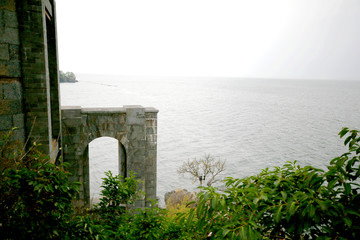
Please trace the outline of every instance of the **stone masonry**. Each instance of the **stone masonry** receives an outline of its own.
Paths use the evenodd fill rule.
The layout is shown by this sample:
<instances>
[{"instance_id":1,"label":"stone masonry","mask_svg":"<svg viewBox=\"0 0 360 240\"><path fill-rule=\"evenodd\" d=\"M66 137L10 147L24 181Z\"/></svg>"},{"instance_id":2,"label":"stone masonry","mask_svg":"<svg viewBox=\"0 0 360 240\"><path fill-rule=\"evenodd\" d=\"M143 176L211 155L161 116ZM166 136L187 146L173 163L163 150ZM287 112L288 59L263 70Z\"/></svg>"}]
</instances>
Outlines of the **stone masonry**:
<instances>
[{"instance_id":1,"label":"stone masonry","mask_svg":"<svg viewBox=\"0 0 360 240\"><path fill-rule=\"evenodd\" d=\"M61 117L59 94L59 76L57 46L56 19L56 5L54 0L0 0L0 138L6 134L15 127L11 140L23 145L28 140L29 145L36 142L42 152L49 155L53 163L63 154L63 159L71 165L71 171L74 175L71 180L82 182L83 184L79 198L79 203L86 206L89 202L89 175L88 144L96 138L104 136L114 137L119 143L119 171L124 176L128 176L130 171L134 171L143 182L139 187L145 192L145 197L136 203L138 207L150 206L150 199L156 199L156 164L157 110L153 108L144 108L140 106L126 106L122 108L101 109L73 107L63 108Z\"/></svg>"},{"instance_id":2,"label":"stone masonry","mask_svg":"<svg viewBox=\"0 0 360 240\"><path fill-rule=\"evenodd\" d=\"M58 65L57 56L55 2L51 0L0 0L0 136L7 133L13 128L17 128L12 136L14 141L18 141L23 144L28 137L30 143L36 142L41 144L40 149L51 156L53 162L59 155L59 147L61 143L61 131L59 99Z\"/></svg>"},{"instance_id":3,"label":"stone masonry","mask_svg":"<svg viewBox=\"0 0 360 240\"><path fill-rule=\"evenodd\" d=\"M72 180L83 183L77 203L81 206L88 205L90 200L89 185L89 167L88 146L91 141L97 138L106 136L117 139L119 144L119 172L124 176L129 176L130 171L134 171L136 175L143 183L138 187L145 193L145 197L136 203L136 207L149 207L151 203L150 199L156 200L156 174L157 122L157 110L153 108L144 108L140 106L125 106L121 108L92 108L70 107L62 107L62 113L64 152L63 150L64 161L70 163L70 170L72 174Z\"/></svg>"}]
</instances>

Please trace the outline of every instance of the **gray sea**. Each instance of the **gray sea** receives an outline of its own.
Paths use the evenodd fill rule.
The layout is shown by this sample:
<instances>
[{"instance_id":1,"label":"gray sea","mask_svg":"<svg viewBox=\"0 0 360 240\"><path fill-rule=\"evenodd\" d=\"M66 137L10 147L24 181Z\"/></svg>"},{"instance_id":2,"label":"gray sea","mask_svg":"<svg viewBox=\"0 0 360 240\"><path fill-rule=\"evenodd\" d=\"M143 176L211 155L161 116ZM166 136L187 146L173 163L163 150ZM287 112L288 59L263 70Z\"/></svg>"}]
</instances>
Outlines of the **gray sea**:
<instances>
[{"instance_id":1,"label":"gray sea","mask_svg":"<svg viewBox=\"0 0 360 240\"><path fill-rule=\"evenodd\" d=\"M186 78L106 76L98 75L77 75L79 83L61 83L61 106L106 107L120 107L124 105L140 105L159 109L158 119L157 194L162 205L165 192L181 188L195 191L198 184L186 175L179 175L176 170L186 159L199 158L207 153L226 160L225 171L217 178L222 179L228 176L239 178L256 174L263 168L283 165L287 161L297 160L301 166L310 165L324 169L331 159L343 153L346 149L337 135L343 126L360 130L360 81L292 80L263 79L209 78ZM90 190L93 198L97 200L100 190L101 180L104 172L110 170L117 173L117 141L111 138L99 138L90 143Z\"/></svg>"}]
</instances>

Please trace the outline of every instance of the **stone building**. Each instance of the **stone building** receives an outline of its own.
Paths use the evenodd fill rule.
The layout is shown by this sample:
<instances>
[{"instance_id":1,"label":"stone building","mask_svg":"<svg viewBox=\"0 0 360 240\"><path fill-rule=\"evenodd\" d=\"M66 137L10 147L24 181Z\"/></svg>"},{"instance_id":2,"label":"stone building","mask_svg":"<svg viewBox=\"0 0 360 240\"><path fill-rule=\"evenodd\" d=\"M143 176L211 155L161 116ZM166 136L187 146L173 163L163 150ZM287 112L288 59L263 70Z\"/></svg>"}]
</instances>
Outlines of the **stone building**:
<instances>
[{"instance_id":1,"label":"stone building","mask_svg":"<svg viewBox=\"0 0 360 240\"><path fill-rule=\"evenodd\" d=\"M17 0L0 0L0 134L6 133L14 127L18 127L14 132L13 139L23 143L28 138L30 143L35 142L41 144L40 149L45 153L50 155L52 160L55 160L59 153L59 147L61 143L61 126L59 98L58 66L56 32L56 14L54 0L29 0L25 1Z\"/></svg>"},{"instance_id":2,"label":"stone building","mask_svg":"<svg viewBox=\"0 0 360 240\"><path fill-rule=\"evenodd\" d=\"M140 106L127 106L109 109L83 109L79 107L65 107L60 110L56 25L56 6L54 0L0 0L0 137L16 127L12 139L23 143L28 139L29 144L34 142L41 144L39 150L49 155L53 162L62 155L63 161L70 162L71 180L83 183L81 187L77 203L88 206L90 197L89 192L89 169L88 144L96 138L104 136L112 137L118 140L119 146L119 171L124 176L128 176L130 171L134 171L142 181L139 187L145 193L145 197L136 202L138 207L150 206L150 199L156 199L157 111L153 108L144 108Z\"/></svg>"}]
</instances>

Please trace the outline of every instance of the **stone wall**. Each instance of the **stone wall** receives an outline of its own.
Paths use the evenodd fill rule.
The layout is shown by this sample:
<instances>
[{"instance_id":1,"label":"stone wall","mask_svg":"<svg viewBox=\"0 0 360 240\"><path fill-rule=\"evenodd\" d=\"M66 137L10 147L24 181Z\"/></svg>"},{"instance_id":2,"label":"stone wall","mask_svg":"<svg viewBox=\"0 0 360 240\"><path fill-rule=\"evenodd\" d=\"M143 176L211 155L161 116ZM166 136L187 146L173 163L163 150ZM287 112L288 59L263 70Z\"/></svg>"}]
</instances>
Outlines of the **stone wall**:
<instances>
[{"instance_id":1,"label":"stone wall","mask_svg":"<svg viewBox=\"0 0 360 240\"><path fill-rule=\"evenodd\" d=\"M19 50L20 46L19 33L19 27L17 15L17 10L15 1L0 1L0 135L5 134L14 127L19 128L14 133L13 140L18 140L23 144L25 137L24 118L22 102L23 98L21 81L20 57Z\"/></svg>"},{"instance_id":2,"label":"stone wall","mask_svg":"<svg viewBox=\"0 0 360 240\"><path fill-rule=\"evenodd\" d=\"M134 171L139 179L144 183L138 187L145 193L145 197L136 203L136 207L141 207L150 206L150 199L156 200L156 178L157 130L157 110L153 108L144 108L140 106L125 106L121 108L92 108L70 107L62 107L63 149L64 161L70 163L70 170L72 174L71 180L83 183L79 193L78 205L88 205L90 200L89 177L89 167L88 146L91 141L97 138L106 136L117 139L119 143L119 172L124 176L128 176L130 171Z\"/></svg>"},{"instance_id":3,"label":"stone wall","mask_svg":"<svg viewBox=\"0 0 360 240\"><path fill-rule=\"evenodd\" d=\"M41 143L40 150L50 155L53 161L58 155L58 150L61 143L61 132L59 98L58 64L57 53L55 4L53 0L1 0L0 5L0 124L0 136L14 127L18 128L14 133L13 139L23 143L28 137L30 143L34 142Z\"/></svg>"}]
</instances>

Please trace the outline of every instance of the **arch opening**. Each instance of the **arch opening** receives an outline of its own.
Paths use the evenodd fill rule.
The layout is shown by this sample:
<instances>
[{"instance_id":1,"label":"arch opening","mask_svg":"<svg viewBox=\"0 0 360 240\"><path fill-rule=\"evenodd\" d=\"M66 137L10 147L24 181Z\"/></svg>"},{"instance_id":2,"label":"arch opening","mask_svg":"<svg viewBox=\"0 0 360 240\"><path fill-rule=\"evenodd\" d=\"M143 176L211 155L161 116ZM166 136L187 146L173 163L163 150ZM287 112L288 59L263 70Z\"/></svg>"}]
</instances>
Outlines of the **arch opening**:
<instances>
[{"instance_id":1,"label":"arch opening","mask_svg":"<svg viewBox=\"0 0 360 240\"><path fill-rule=\"evenodd\" d=\"M95 204L99 202L102 188L101 187L103 181L102 178L106 177L105 172L112 171L113 176L125 172L126 174L126 165L122 166L126 161L126 155L122 145L117 139L110 137L101 137L95 139L89 143L88 147L89 165L89 187L90 203Z\"/></svg>"}]
</instances>

